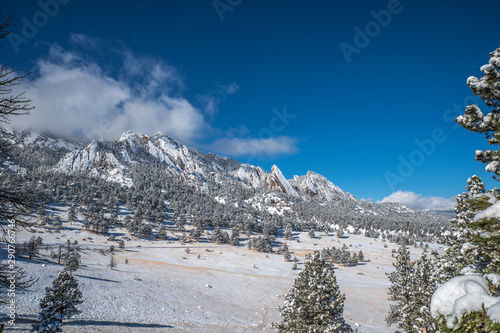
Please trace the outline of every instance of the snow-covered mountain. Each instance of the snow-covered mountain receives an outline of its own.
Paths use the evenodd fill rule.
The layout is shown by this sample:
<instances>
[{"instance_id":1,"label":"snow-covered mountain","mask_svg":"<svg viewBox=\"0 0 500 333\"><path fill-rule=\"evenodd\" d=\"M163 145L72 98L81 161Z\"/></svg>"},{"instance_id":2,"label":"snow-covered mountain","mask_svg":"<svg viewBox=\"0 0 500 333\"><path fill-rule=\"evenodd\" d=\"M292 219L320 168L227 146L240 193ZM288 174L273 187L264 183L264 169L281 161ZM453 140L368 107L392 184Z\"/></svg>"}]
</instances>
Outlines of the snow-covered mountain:
<instances>
[{"instance_id":1,"label":"snow-covered mountain","mask_svg":"<svg viewBox=\"0 0 500 333\"><path fill-rule=\"evenodd\" d=\"M303 193L307 194L312 197L320 197L325 199L328 201L332 201L340 199L355 200L355 197L351 194L342 190L323 176L309 170L305 176L294 176L293 180L290 181L291 184L297 188Z\"/></svg>"},{"instance_id":2,"label":"snow-covered mountain","mask_svg":"<svg viewBox=\"0 0 500 333\"><path fill-rule=\"evenodd\" d=\"M149 159L153 159L163 164L166 172L179 177L182 182L186 182L200 189L212 182L236 182L257 190L264 187L292 197L318 197L330 201L345 199L356 200L352 195L342 190L322 176L313 172L308 172L306 176L295 176L292 180L288 180L277 165L273 165L269 173L260 167L241 163L231 158L209 154L186 146L165 134L160 133L150 136L126 131L116 142L103 142L93 141L83 149L78 149L68 152L55 167L56 171L66 173L82 172L91 175L98 175L113 181L126 181L128 184L131 180L126 177L126 166L131 164L145 162ZM112 145L115 153L111 150Z\"/></svg>"},{"instance_id":3,"label":"snow-covered mountain","mask_svg":"<svg viewBox=\"0 0 500 333\"><path fill-rule=\"evenodd\" d=\"M203 152L199 150L185 145L166 134L160 133L150 136L127 131L118 140L85 142L66 140L52 135L24 132L15 132L12 142L17 143L20 159L5 161L4 168L12 171L20 170L24 173L34 168L68 175L81 175L85 177L95 177L130 187L134 185L137 173L154 177L156 172L169 177L173 181L200 192L216 197L217 202L241 208L247 207L271 215L287 213L287 219L296 219L305 223L346 223L356 221L363 226L367 222L373 229L389 220L392 224L391 228L397 229L397 223L411 223L418 221L442 223L447 218L428 212L418 211L401 204L379 204L369 203L358 200L351 194L343 190L323 176L311 171L304 175L287 178L276 164L268 172L261 167L241 163L234 159Z\"/></svg>"}]
</instances>

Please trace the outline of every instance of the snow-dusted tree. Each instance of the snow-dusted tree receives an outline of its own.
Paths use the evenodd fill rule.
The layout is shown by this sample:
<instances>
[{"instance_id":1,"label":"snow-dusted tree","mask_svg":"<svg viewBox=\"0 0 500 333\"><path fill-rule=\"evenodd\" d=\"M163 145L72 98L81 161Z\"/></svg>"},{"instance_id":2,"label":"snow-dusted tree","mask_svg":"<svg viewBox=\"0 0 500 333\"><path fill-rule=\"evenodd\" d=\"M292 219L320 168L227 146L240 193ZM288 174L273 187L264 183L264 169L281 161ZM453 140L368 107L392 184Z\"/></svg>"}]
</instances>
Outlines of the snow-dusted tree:
<instances>
[{"instance_id":1,"label":"snow-dusted tree","mask_svg":"<svg viewBox=\"0 0 500 333\"><path fill-rule=\"evenodd\" d=\"M334 273L333 267L329 262L322 258L319 252L315 251L313 255L306 259L303 270L299 273L294 282L293 286L285 296L284 306L280 307L281 315L284 319L279 323L272 324L280 333L334 333L352 332L351 327L344 321L343 314L345 295L341 293Z\"/></svg>"},{"instance_id":2,"label":"snow-dusted tree","mask_svg":"<svg viewBox=\"0 0 500 333\"><path fill-rule=\"evenodd\" d=\"M408 309L410 321L413 321L413 328L407 332L421 333L423 327L426 326L429 333L436 331L437 326L431 315L430 308L431 298L439 283L435 269L434 262L424 254L414 264L414 269L411 275L410 290L410 303Z\"/></svg>"},{"instance_id":3,"label":"snow-dusted tree","mask_svg":"<svg viewBox=\"0 0 500 333\"><path fill-rule=\"evenodd\" d=\"M481 249L473 243L477 233L472 226L474 216L481 210L476 199L485 193L485 187L480 177L474 175L467 180L468 184L466 188L467 191L456 197L457 204L455 207L456 216L451 221L451 226L450 230L443 233L442 237L442 241L449 246L439 265L440 274L446 279L459 275L465 269L470 272L479 272L482 270L481 266Z\"/></svg>"},{"instance_id":4,"label":"snow-dusted tree","mask_svg":"<svg viewBox=\"0 0 500 333\"><path fill-rule=\"evenodd\" d=\"M56 230L60 230L62 227L62 221L59 215L58 215L56 216L55 216L52 222L52 228Z\"/></svg>"},{"instance_id":5,"label":"snow-dusted tree","mask_svg":"<svg viewBox=\"0 0 500 333\"><path fill-rule=\"evenodd\" d=\"M77 206L73 204L69 209L68 212L68 221L71 223L75 221L76 221L77 217Z\"/></svg>"},{"instance_id":6,"label":"snow-dusted tree","mask_svg":"<svg viewBox=\"0 0 500 333\"><path fill-rule=\"evenodd\" d=\"M203 229L199 228L200 227L195 227L189 231L189 237L190 237L192 241L199 242L200 239L202 234Z\"/></svg>"},{"instance_id":7,"label":"snow-dusted tree","mask_svg":"<svg viewBox=\"0 0 500 333\"><path fill-rule=\"evenodd\" d=\"M496 149L476 150L475 159L487 164L485 170L493 173L495 179L500 180L500 133L500 48L490 53L489 63L481 67L484 76L479 79L473 76L468 78L467 83L474 94L484 101L486 106L492 110L486 116L476 104L467 106L464 115L457 117L456 122L468 130L484 134L489 144ZM498 190L493 190L484 195L471 200L478 210L486 210L480 214L476 214L474 220L470 225L472 229L476 231L473 244L481 248L481 254L486 258L480 258L480 264L485 272L500 272L500 234L498 230L500 223L500 216L497 212L500 207ZM489 205L494 207L486 209Z\"/></svg>"},{"instance_id":8,"label":"snow-dusted tree","mask_svg":"<svg viewBox=\"0 0 500 333\"><path fill-rule=\"evenodd\" d=\"M267 234L263 234L265 235L254 237L249 239L247 245L249 249L258 250L256 251L263 252L267 252L272 253L273 251L272 246L275 240L274 236L271 236Z\"/></svg>"},{"instance_id":9,"label":"snow-dusted tree","mask_svg":"<svg viewBox=\"0 0 500 333\"><path fill-rule=\"evenodd\" d=\"M108 266L108 268L109 266L112 271L117 265L114 255L112 255L110 256L110 260Z\"/></svg>"},{"instance_id":10,"label":"snow-dusted tree","mask_svg":"<svg viewBox=\"0 0 500 333\"><path fill-rule=\"evenodd\" d=\"M230 238L230 244L234 246L239 246L239 233L237 229L233 228L232 231Z\"/></svg>"},{"instance_id":11,"label":"snow-dusted tree","mask_svg":"<svg viewBox=\"0 0 500 333\"><path fill-rule=\"evenodd\" d=\"M390 300L397 303L390 305L390 310L388 315L385 320L390 325L397 323L397 326L405 332L418 333L422 332L423 326L428 326L429 332L435 331L435 326L430 313L430 302L432 294L437 286L432 262L424 255L415 263L410 261L410 254L407 247L403 245L399 248L395 263L393 264L396 269L392 272L387 274L391 283L389 290Z\"/></svg>"},{"instance_id":12,"label":"snow-dusted tree","mask_svg":"<svg viewBox=\"0 0 500 333\"><path fill-rule=\"evenodd\" d=\"M30 260L33 256L38 254L40 246L42 245L43 241L41 237L39 235L38 237L32 236L29 240L24 242L23 247L23 252L25 252L29 257Z\"/></svg>"},{"instance_id":13,"label":"snow-dusted tree","mask_svg":"<svg viewBox=\"0 0 500 333\"><path fill-rule=\"evenodd\" d=\"M492 291L498 284L498 275L494 274L489 274L484 277L474 274L469 274L452 278L437 289L432 297L431 308L432 315L437 318L439 325L439 331L443 333L453 333L500 332L500 324L498 304L498 297L492 296Z\"/></svg>"},{"instance_id":14,"label":"snow-dusted tree","mask_svg":"<svg viewBox=\"0 0 500 333\"><path fill-rule=\"evenodd\" d=\"M30 106L31 100L25 97L23 93L13 92L13 88L18 85L27 78L28 74L22 75L20 70L8 67L4 64L0 66L0 124L9 124L12 116L24 115L28 114L34 108ZM32 220L27 218L29 211L36 208L37 204L33 197L28 194L1 186L0 191L0 228L3 234L8 229L13 229L8 225L21 226L29 228L34 224ZM0 157L2 160L8 157L12 149L11 138L10 134L2 128L0 128ZM12 31L11 29L13 17L0 13L0 41L3 42ZM0 44L0 48L4 46Z\"/></svg>"},{"instance_id":15,"label":"snow-dusted tree","mask_svg":"<svg viewBox=\"0 0 500 333\"><path fill-rule=\"evenodd\" d=\"M308 233L309 238L315 238L315 231L314 229L310 229Z\"/></svg>"},{"instance_id":16,"label":"snow-dusted tree","mask_svg":"<svg viewBox=\"0 0 500 333\"><path fill-rule=\"evenodd\" d=\"M286 241L283 245L282 249L282 253L284 257L285 262L286 261L290 261L291 259L291 255L288 248Z\"/></svg>"},{"instance_id":17,"label":"snow-dusted tree","mask_svg":"<svg viewBox=\"0 0 500 333\"><path fill-rule=\"evenodd\" d=\"M500 235L499 231L500 223L500 197L498 188L483 194L484 190L482 183L477 182L476 186L468 189L472 196L465 198L457 215L457 220L461 216L465 215L464 221L459 221L468 223L462 229L470 233L472 237L466 237L465 241L460 240L453 248L454 254L464 256L460 260L462 265L470 263L473 270L479 273L500 273ZM495 179L500 180L500 120L500 48L490 53L490 62L479 69L485 74L479 79L473 76L468 78L467 83L474 94L484 101L487 107L491 109L486 116L477 104L467 106L464 114L456 118L456 122L469 131L485 134L488 144L496 149L477 150L475 156L476 160L486 163L486 171L492 172ZM454 328L452 332L492 332L485 327L491 322L486 312L474 310L464 314ZM472 297L467 302L463 301L460 306L467 309ZM443 332L451 331L441 321L441 328ZM456 291L450 291L450 297Z\"/></svg>"},{"instance_id":18,"label":"snow-dusted tree","mask_svg":"<svg viewBox=\"0 0 500 333\"><path fill-rule=\"evenodd\" d=\"M167 235L165 227L162 224L158 229L156 238L160 240L165 240L165 239Z\"/></svg>"},{"instance_id":19,"label":"snow-dusted tree","mask_svg":"<svg viewBox=\"0 0 500 333\"><path fill-rule=\"evenodd\" d=\"M71 274L79 268L80 264L80 260L81 256L80 255L77 251L76 249L72 249L72 250L68 252L64 260L65 265L64 270L70 272L70 274Z\"/></svg>"},{"instance_id":20,"label":"snow-dusted tree","mask_svg":"<svg viewBox=\"0 0 500 333\"><path fill-rule=\"evenodd\" d=\"M76 306L82 303L82 294L78 287L78 284L75 278L66 271L61 271L53 282L51 287L46 287L46 293L40 304L39 323L32 325L32 332L62 332L61 327L63 324L63 319L69 318L73 315L79 313L79 311Z\"/></svg>"}]
</instances>

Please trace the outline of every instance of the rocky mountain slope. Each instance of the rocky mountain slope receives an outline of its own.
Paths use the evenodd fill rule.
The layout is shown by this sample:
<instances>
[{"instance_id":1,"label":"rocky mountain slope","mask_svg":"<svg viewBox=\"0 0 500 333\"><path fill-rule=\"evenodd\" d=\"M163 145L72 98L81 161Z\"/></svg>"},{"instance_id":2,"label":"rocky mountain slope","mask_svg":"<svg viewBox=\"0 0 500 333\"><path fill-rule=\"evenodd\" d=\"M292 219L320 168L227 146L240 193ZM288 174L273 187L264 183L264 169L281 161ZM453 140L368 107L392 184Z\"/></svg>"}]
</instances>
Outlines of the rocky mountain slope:
<instances>
[{"instance_id":1,"label":"rocky mountain slope","mask_svg":"<svg viewBox=\"0 0 500 333\"><path fill-rule=\"evenodd\" d=\"M352 195L342 190L322 176L313 172L308 172L306 176L296 176L291 180L287 180L279 168L275 164L268 173L260 167L242 163L230 158L203 152L186 146L165 134L160 133L150 136L143 134L137 134L127 131L116 142L103 142L93 141L83 149L77 149L67 153L55 167L56 171L66 173L85 173L90 176L100 176L111 181L123 181L127 179L125 175L127 166L137 163L146 163L152 159L162 163L165 170L168 174L177 176L179 181L188 183L199 189L209 186L211 182L232 182L256 189L264 187L291 197L317 197L330 201L341 199L356 200Z\"/></svg>"},{"instance_id":2,"label":"rocky mountain slope","mask_svg":"<svg viewBox=\"0 0 500 333\"><path fill-rule=\"evenodd\" d=\"M323 225L359 226L363 229L387 230L398 230L409 227L423 234L430 234L435 229L446 225L447 219L431 212L418 211L404 205L395 203L383 204L366 203L356 199L353 195L341 189L323 176L311 171L304 175L287 179L275 164L269 172L260 167L241 163L231 158L207 153L185 145L163 133L150 136L126 131L118 140L85 142L68 140L51 135L25 132L15 132L12 140L15 144L17 158L4 162L4 167L12 171L19 170L54 173L105 180L127 188L138 186L138 174L144 177L169 177L172 181L209 197L224 205L231 205L240 210L247 209L246 214L255 217L257 223L262 220L255 211L296 220L295 226L305 223L308 227L321 229ZM418 224L426 224L426 228L420 228Z\"/></svg>"}]
</instances>

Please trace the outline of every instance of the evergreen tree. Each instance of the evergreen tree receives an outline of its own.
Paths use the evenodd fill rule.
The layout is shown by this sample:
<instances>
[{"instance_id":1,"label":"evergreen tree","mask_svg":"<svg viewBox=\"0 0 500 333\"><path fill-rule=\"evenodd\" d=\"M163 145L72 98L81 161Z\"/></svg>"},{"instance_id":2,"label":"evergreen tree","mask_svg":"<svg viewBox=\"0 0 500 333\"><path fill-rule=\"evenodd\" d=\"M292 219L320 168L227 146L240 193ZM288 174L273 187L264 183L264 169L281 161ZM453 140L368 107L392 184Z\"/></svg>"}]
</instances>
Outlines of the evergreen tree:
<instances>
[{"instance_id":1,"label":"evergreen tree","mask_svg":"<svg viewBox=\"0 0 500 333\"><path fill-rule=\"evenodd\" d=\"M437 327L435 322L430 313L430 304L432 295L438 285L438 281L433 262L424 254L415 262L410 262L410 255L407 247L403 245L400 248L394 264L395 270L394 272L387 274L391 283L389 290L390 300L397 303L390 306L390 312L385 321L390 325L397 323L399 328L408 333L422 333L423 327L427 327L429 333L436 331Z\"/></svg>"},{"instance_id":2,"label":"evergreen tree","mask_svg":"<svg viewBox=\"0 0 500 333\"><path fill-rule=\"evenodd\" d=\"M430 311L430 304L432 295L437 288L439 283L438 278L434 269L434 263L424 254L414 263L414 269L411 275L410 303L408 307L409 317L409 321L413 321L413 327L406 332L421 333L423 328L425 325L429 333L436 332L437 328L436 322L432 317Z\"/></svg>"},{"instance_id":3,"label":"evergreen tree","mask_svg":"<svg viewBox=\"0 0 500 333\"><path fill-rule=\"evenodd\" d=\"M472 228L472 224L474 217L480 210L475 199L485 193L484 185L480 177L475 175L468 179L467 191L456 197L457 204L455 207L456 216L450 221L450 230L442 234L442 241L449 246L439 266L440 271L444 278L450 278L461 274L462 270L467 269L467 271L473 273L480 272L482 269L480 261L482 249L473 243L477 232Z\"/></svg>"},{"instance_id":4,"label":"evergreen tree","mask_svg":"<svg viewBox=\"0 0 500 333\"><path fill-rule=\"evenodd\" d=\"M115 227L118 221L118 216L116 212L113 212L110 216L110 218L108 220L108 225L111 227Z\"/></svg>"},{"instance_id":5,"label":"evergreen tree","mask_svg":"<svg viewBox=\"0 0 500 333\"><path fill-rule=\"evenodd\" d=\"M308 233L309 238L313 239L314 237L315 239L315 233L314 229L310 229Z\"/></svg>"},{"instance_id":6,"label":"evergreen tree","mask_svg":"<svg viewBox=\"0 0 500 333\"><path fill-rule=\"evenodd\" d=\"M492 109L486 116L477 104L467 105L464 115L457 117L456 122L469 131L485 134L488 144L496 149L477 150L475 156L476 160L486 163L486 171L493 172L495 180L500 180L500 100L500 48L490 53L490 62L480 68L485 75L479 79L473 76L468 78L467 83L474 94L484 101L487 107ZM498 227L500 220L487 214L483 218L475 218L469 225L474 233L474 240L471 245L482 251L477 259L480 272L500 273L500 233L498 233ZM500 195L497 190L493 190L484 195L480 195L469 199L469 203L477 210L483 210L492 205L499 205Z\"/></svg>"},{"instance_id":7,"label":"evergreen tree","mask_svg":"<svg viewBox=\"0 0 500 333\"><path fill-rule=\"evenodd\" d=\"M298 274L291 289L285 296L284 306L280 308L281 314L283 321L272 325L282 333L301 333L305 332L310 333L337 333L352 332L351 327L343 320L343 311L345 295L341 293L334 273L333 266L321 257L320 253L317 251L305 261L304 269Z\"/></svg>"},{"instance_id":8,"label":"evergreen tree","mask_svg":"<svg viewBox=\"0 0 500 333\"><path fill-rule=\"evenodd\" d=\"M68 211L68 221L71 223L75 221L76 221L77 217L77 209L76 205L72 205Z\"/></svg>"},{"instance_id":9,"label":"evergreen tree","mask_svg":"<svg viewBox=\"0 0 500 333\"><path fill-rule=\"evenodd\" d=\"M283 254L285 262L286 261L290 261L291 259L291 255L289 251L287 243L285 242L281 248L279 252L279 254Z\"/></svg>"},{"instance_id":10,"label":"evergreen tree","mask_svg":"<svg viewBox=\"0 0 500 333\"><path fill-rule=\"evenodd\" d=\"M189 237L194 241L197 242L200 240L202 233L202 229L198 227L191 229L189 233Z\"/></svg>"},{"instance_id":11,"label":"evergreen tree","mask_svg":"<svg viewBox=\"0 0 500 333\"><path fill-rule=\"evenodd\" d=\"M43 241L41 237L39 236L37 237L33 236L26 242L24 242L23 247L24 252L28 254L30 260L33 256L38 254L40 246L41 246Z\"/></svg>"},{"instance_id":12,"label":"evergreen tree","mask_svg":"<svg viewBox=\"0 0 500 333\"><path fill-rule=\"evenodd\" d=\"M162 224L158 229L156 238L160 240L165 240L165 239L167 235L165 227Z\"/></svg>"},{"instance_id":13,"label":"evergreen tree","mask_svg":"<svg viewBox=\"0 0 500 333\"><path fill-rule=\"evenodd\" d=\"M231 235L230 240L230 244L234 246L239 246L239 232L235 229L233 229Z\"/></svg>"},{"instance_id":14,"label":"evergreen tree","mask_svg":"<svg viewBox=\"0 0 500 333\"><path fill-rule=\"evenodd\" d=\"M364 255L361 249L358 253L358 254L357 258L358 262L363 262L365 259Z\"/></svg>"},{"instance_id":15,"label":"evergreen tree","mask_svg":"<svg viewBox=\"0 0 500 333\"><path fill-rule=\"evenodd\" d=\"M500 209L500 196L498 188L484 193L484 185L477 181L476 185L467 190L472 194L466 197L459 197L459 208L455 225L462 233L454 243L447 257L458 256L458 267L453 273L457 274L457 270L465 265L472 270L478 273L500 273L500 233L498 232L500 221L489 207L493 205L493 211ZM467 106L463 115L456 118L456 122L467 130L485 135L488 144L496 149L476 150L475 159L486 164L485 170L493 173L496 180L500 180L500 48L490 53L490 62L480 68L484 76L479 78L472 76L468 78L467 83L470 89L491 109L486 116L478 105L472 104ZM465 313L453 330L446 328L446 324L440 321L440 329L444 332L477 332L498 331L498 329L488 329L492 321L484 311Z\"/></svg>"},{"instance_id":16,"label":"evergreen tree","mask_svg":"<svg viewBox=\"0 0 500 333\"><path fill-rule=\"evenodd\" d=\"M61 216L55 216L52 223L52 228L56 230L60 230L62 227L62 221L60 217Z\"/></svg>"},{"instance_id":17,"label":"evergreen tree","mask_svg":"<svg viewBox=\"0 0 500 333\"><path fill-rule=\"evenodd\" d=\"M116 261L115 260L114 255L111 255L110 260L108 266L109 268L110 266L110 270L113 270L117 265Z\"/></svg>"},{"instance_id":18,"label":"evergreen tree","mask_svg":"<svg viewBox=\"0 0 500 333\"><path fill-rule=\"evenodd\" d=\"M64 269L65 271L69 271L70 273L71 274L79 268L81 255L75 250L77 249L71 249L73 250L69 251L65 259L64 260L65 265Z\"/></svg>"},{"instance_id":19,"label":"evergreen tree","mask_svg":"<svg viewBox=\"0 0 500 333\"><path fill-rule=\"evenodd\" d=\"M176 223L176 227L177 231L184 231L184 230L186 223L186 219L184 215L180 215L182 216L179 216Z\"/></svg>"},{"instance_id":20,"label":"evergreen tree","mask_svg":"<svg viewBox=\"0 0 500 333\"><path fill-rule=\"evenodd\" d=\"M393 265L395 269L392 273L386 273L391 283L388 292L390 296L388 299L397 303L390 305L390 310L388 315L385 320L389 326L397 322L399 328L408 331L412 328L413 323L412 323L408 312L411 295L411 277L413 266L410 260L410 255L407 246L403 245L399 248L395 263Z\"/></svg>"},{"instance_id":21,"label":"evergreen tree","mask_svg":"<svg viewBox=\"0 0 500 333\"><path fill-rule=\"evenodd\" d=\"M82 303L82 294L78 287L77 281L67 271L61 271L53 282L51 288L47 286L45 296L40 303L39 323L32 325L32 332L62 332L61 327L63 324L63 319L69 318L73 315L79 313L79 311L76 307L77 305Z\"/></svg>"}]
</instances>

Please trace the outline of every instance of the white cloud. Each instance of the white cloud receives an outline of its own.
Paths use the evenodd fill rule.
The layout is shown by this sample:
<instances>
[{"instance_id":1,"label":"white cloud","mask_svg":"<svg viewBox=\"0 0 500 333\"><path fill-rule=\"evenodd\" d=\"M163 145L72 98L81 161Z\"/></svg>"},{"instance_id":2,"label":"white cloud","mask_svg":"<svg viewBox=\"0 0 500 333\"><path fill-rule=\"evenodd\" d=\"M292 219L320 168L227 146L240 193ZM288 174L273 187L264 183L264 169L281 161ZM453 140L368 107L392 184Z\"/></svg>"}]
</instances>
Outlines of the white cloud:
<instances>
[{"instance_id":1,"label":"white cloud","mask_svg":"<svg viewBox=\"0 0 500 333\"><path fill-rule=\"evenodd\" d=\"M205 120L203 114L184 98L167 95L171 90L178 89L180 80L173 69L160 61L150 57L136 57L129 51L124 53L124 66L117 77L110 76L95 62L84 59L78 52L66 51L54 44L50 49L47 57L37 62L37 76L22 86L36 107L29 117L18 117L12 121L12 127L33 128L43 131L48 131L68 136L83 136L89 138L100 138L113 139L118 137L126 130L130 129L134 131L151 134L160 131L167 133L186 143L193 143L209 125ZM72 37L80 41L84 40L83 36Z\"/></svg>"},{"instance_id":2,"label":"white cloud","mask_svg":"<svg viewBox=\"0 0 500 333\"><path fill-rule=\"evenodd\" d=\"M183 81L176 69L166 63L160 58L152 56L136 55L119 41L103 41L80 34L70 34L70 44L74 49L64 49L56 44L50 45L46 56L38 60L31 76L22 85L15 88L25 92L25 96L33 100L34 109L29 116L12 118L12 128L31 129L50 132L69 137L77 136L89 139L117 139L126 129L139 133L151 134L162 132L170 135L188 145L207 146L215 153L237 156L269 156L289 154L297 152L297 140L286 136L264 139L242 139L233 137L232 132L213 128L210 122L217 113L220 103L228 96L238 92L239 86L234 82L223 84L217 82L214 90L206 95L197 95L197 106L182 95ZM214 140L210 136L221 134Z\"/></svg>"},{"instance_id":3,"label":"white cloud","mask_svg":"<svg viewBox=\"0 0 500 333\"><path fill-rule=\"evenodd\" d=\"M451 210L455 207L456 202L454 197L449 198L439 197L424 197L420 194L408 191L403 191L399 190L386 197L379 201L379 203L390 202L395 202L404 204L416 209L423 210L427 209L436 210Z\"/></svg>"},{"instance_id":4,"label":"white cloud","mask_svg":"<svg viewBox=\"0 0 500 333\"><path fill-rule=\"evenodd\" d=\"M220 153L238 157L243 156L258 157L262 157L292 154L298 152L297 141L296 139L284 136L264 139L242 138L224 138L215 140L209 147L210 149Z\"/></svg>"},{"instance_id":5,"label":"white cloud","mask_svg":"<svg viewBox=\"0 0 500 333\"><path fill-rule=\"evenodd\" d=\"M222 93L227 95L231 95L233 94L241 88L234 82L229 83L231 84L225 85L223 83L220 87L221 94Z\"/></svg>"},{"instance_id":6,"label":"white cloud","mask_svg":"<svg viewBox=\"0 0 500 333\"><path fill-rule=\"evenodd\" d=\"M212 116L219 112L219 106L228 96L233 94L237 92L240 88L235 82L231 82L231 83L227 85L218 83L216 90L210 92L205 94L200 94L196 96L197 101L200 105L200 107L206 115Z\"/></svg>"}]
</instances>

